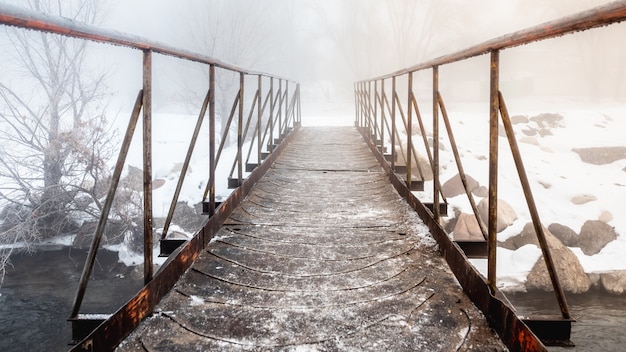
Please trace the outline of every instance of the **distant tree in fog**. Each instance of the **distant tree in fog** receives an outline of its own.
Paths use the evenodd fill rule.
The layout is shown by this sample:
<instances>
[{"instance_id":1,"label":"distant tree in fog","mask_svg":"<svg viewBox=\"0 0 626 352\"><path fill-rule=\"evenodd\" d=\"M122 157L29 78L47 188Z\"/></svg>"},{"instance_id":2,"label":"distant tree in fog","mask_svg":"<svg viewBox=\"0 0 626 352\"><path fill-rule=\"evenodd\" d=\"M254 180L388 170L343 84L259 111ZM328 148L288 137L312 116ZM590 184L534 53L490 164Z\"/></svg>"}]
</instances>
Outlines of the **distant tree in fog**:
<instances>
[{"instance_id":1,"label":"distant tree in fog","mask_svg":"<svg viewBox=\"0 0 626 352\"><path fill-rule=\"evenodd\" d=\"M334 50L340 53L351 71L351 80L369 77L416 64L433 55L434 49L445 45L446 38L460 30L456 18L459 13L451 0L397 0L393 1L355 0L329 3L311 3L316 12L320 27L335 45Z\"/></svg>"},{"instance_id":2,"label":"distant tree in fog","mask_svg":"<svg viewBox=\"0 0 626 352\"><path fill-rule=\"evenodd\" d=\"M6 27L2 28L5 45L2 52L3 64L0 70L0 185L0 244L23 244L27 248L34 242L57 235L75 233L84 220L97 219L101 202L110 173L107 163L113 152L113 135L107 127L103 105L106 93L105 74L87 64L87 41L44 33ZM41 12L70 18L85 23L100 23L103 13L100 2L96 0L82 1L30 0L18 3ZM12 249L3 249L0 254L0 274L4 274L4 266Z\"/></svg>"},{"instance_id":3,"label":"distant tree in fog","mask_svg":"<svg viewBox=\"0 0 626 352\"><path fill-rule=\"evenodd\" d=\"M249 69L254 69L272 56L272 39L269 34L271 26L275 25L275 18L270 10L272 6L266 2L222 0L201 1L188 9L188 33L193 38L194 50L212 57L226 63ZM217 68L216 73L216 110L223 130L229 116L233 102L239 88L239 74ZM194 100L201 101L199 95L203 95L207 92L199 91L193 87L187 87L192 94L197 95ZM205 68L205 82L208 82L208 68Z\"/></svg>"}]
</instances>

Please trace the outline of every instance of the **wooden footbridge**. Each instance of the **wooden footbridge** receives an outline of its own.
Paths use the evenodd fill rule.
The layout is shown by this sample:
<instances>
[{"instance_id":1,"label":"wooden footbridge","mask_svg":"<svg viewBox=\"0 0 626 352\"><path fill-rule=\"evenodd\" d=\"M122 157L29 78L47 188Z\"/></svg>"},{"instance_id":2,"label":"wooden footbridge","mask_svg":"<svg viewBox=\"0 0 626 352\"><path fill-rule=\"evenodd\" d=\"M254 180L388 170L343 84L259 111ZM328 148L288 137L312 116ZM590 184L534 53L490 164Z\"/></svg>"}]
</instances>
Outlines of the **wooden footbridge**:
<instances>
[{"instance_id":1,"label":"wooden footbridge","mask_svg":"<svg viewBox=\"0 0 626 352\"><path fill-rule=\"evenodd\" d=\"M211 58L128 35L0 4L0 23L125 47L143 51L143 80L126 133L69 319L73 329L73 351L289 350L448 351L544 351L546 344L570 344L571 319L527 180L499 82L499 52L520 45L624 21L626 17L626 0L617 2L508 35L394 73L355 83L355 127L301 127L300 84L281 77L242 69ZM439 124L442 119L465 187L465 175L439 87L439 70L447 64L486 54L490 55L490 91L489 216L488 223L481 227L485 240L471 243L455 243L441 225L441 217L446 215L447 203L439 181ZM548 317L520 317L496 285L496 250L498 147L498 124L503 124L562 314ZM114 314L80 314L80 309L138 119L143 121L144 287ZM164 227L157 236L152 215L152 54L169 56L206 65L209 75L208 87ZM172 238L169 229L189 163L205 119L209 126L209 176L202 201L206 219L191 240ZM413 73L432 69L433 122L427 131L413 89ZM233 192L224 202L216 201L216 166L232 161L228 183ZM215 88L219 69L239 74L239 90L229 98ZM216 129L215 103L217 98L234 100L222 136ZM423 140L433 181L427 181L415 150L414 135ZM230 134L236 134L237 150L234 160L219 160ZM468 257L488 258L488 274L485 278L468 262ZM153 251L155 236L167 261L154 272ZM432 199L419 199L417 191L432 187ZM478 219L472 194L466 193Z\"/></svg>"},{"instance_id":2,"label":"wooden footbridge","mask_svg":"<svg viewBox=\"0 0 626 352\"><path fill-rule=\"evenodd\" d=\"M295 130L287 146L265 175L253 188L249 195L233 212L206 248L147 320L118 347L118 351L146 351L206 350L225 351L254 350L292 350L307 346L310 350L435 351L472 350L472 346L495 351L506 350L497 335L490 329L484 317L463 292L442 257L426 226L393 188L387 176L355 128L309 128Z\"/></svg>"}]
</instances>

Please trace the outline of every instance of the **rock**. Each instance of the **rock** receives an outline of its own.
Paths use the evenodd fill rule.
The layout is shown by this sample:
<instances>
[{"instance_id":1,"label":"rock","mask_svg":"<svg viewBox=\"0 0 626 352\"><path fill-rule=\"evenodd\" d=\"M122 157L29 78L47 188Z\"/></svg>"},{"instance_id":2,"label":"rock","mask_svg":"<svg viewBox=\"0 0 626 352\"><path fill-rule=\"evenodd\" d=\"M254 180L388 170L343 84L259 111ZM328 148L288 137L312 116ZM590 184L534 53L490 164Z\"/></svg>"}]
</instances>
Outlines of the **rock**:
<instances>
[{"instance_id":1,"label":"rock","mask_svg":"<svg viewBox=\"0 0 626 352\"><path fill-rule=\"evenodd\" d=\"M548 225L548 230L556 237L566 246L571 247L576 247L578 240L578 234L574 230L567 226L556 223Z\"/></svg>"},{"instance_id":2,"label":"rock","mask_svg":"<svg viewBox=\"0 0 626 352\"><path fill-rule=\"evenodd\" d=\"M486 198L484 197L488 197L488 188L485 186L479 186L479 187L473 190L472 193L473 194L476 196Z\"/></svg>"},{"instance_id":3,"label":"rock","mask_svg":"<svg viewBox=\"0 0 626 352\"><path fill-rule=\"evenodd\" d=\"M603 288L608 292L614 294L623 294L626 290L626 270L619 270L621 271L616 271L604 273L600 274L600 282Z\"/></svg>"},{"instance_id":4,"label":"rock","mask_svg":"<svg viewBox=\"0 0 626 352\"><path fill-rule=\"evenodd\" d=\"M613 216L611 212L605 210L599 215L598 220L603 222L606 223L607 223L613 220Z\"/></svg>"},{"instance_id":5,"label":"rock","mask_svg":"<svg viewBox=\"0 0 626 352\"><path fill-rule=\"evenodd\" d=\"M449 217L444 226L444 230L449 234L453 232L459 217L460 217L461 212L459 208L453 206L452 211L454 215L453 217Z\"/></svg>"},{"instance_id":6,"label":"rock","mask_svg":"<svg viewBox=\"0 0 626 352\"><path fill-rule=\"evenodd\" d=\"M529 121L529 120L526 116L520 115L514 115L516 116L511 116L510 119L512 124L517 124L528 123Z\"/></svg>"},{"instance_id":7,"label":"rock","mask_svg":"<svg viewBox=\"0 0 626 352\"><path fill-rule=\"evenodd\" d=\"M532 244L539 247L537 237L535 232L532 223L528 223L519 234L508 238L506 241L501 243L501 247L512 250L516 250L528 244Z\"/></svg>"},{"instance_id":8,"label":"rock","mask_svg":"<svg viewBox=\"0 0 626 352\"><path fill-rule=\"evenodd\" d=\"M463 194L465 194L465 190L461 181L459 174L457 174L442 185L442 190L443 194L447 197L454 197ZM477 181L469 175L466 175L466 179L468 187L470 192L477 188L479 185L478 181Z\"/></svg>"},{"instance_id":9,"label":"rock","mask_svg":"<svg viewBox=\"0 0 626 352\"><path fill-rule=\"evenodd\" d=\"M152 189L155 190L163 186L166 182L164 179L158 178L154 180L153 179L152 185Z\"/></svg>"},{"instance_id":10,"label":"rock","mask_svg":"<svg viewBox=\"0 0 626 352\"><path fill-rule=\"evenodd\" d=\"M480 229L478 222L474 216L470 214L462 213L459 216L453 231L454 240L459 241L483 241L485 240Z\"/></svg>"},{"instance_id":11,"label":"rock","mask_svg":"<svg viewBox=\"0 0 626 352\"><path fill-rule=\"evenodd\" d=\"M584 194L582 195L577 195L571 198L571 202L576 205L580 205L593 201L597 200L597 198L593 195Z\"/></svg>"},{"instance_id":12,"label":"rock","mask_svg":"<svg viewBox=\"0 0 626 352\"><path fill-rule=\"evenodd\" d=\"M591 285L590 279L586 274L576 255L568 248L561 243L548 229L544 229L544 232L561 286L564 291L572 293L583 293L588 291ZM545 262L542 255L531 270L527 278L526 285L527 290L536 290L553 291L553 286ZM524 231L526 231L528 226L532 228L532 222L525 226Z\"/></svg>"},{"instance_id":13,"label":"rock","mask_svg":"<svg viewBox=\"0 0 626 352\"><path fill-rule=\"evenodd\" d=\"M578 153L580 157L583 162L597 165L601 165L608 164L621 159L626 159L626 147L620 146L614 147L603 147L581 148L576 148L572 149L573 152Z\"/></svg>"},{"instance_id":14,"label":"rock","mask_svg":"<svg viewBox=\"0 0 626 352\"><path fill-rule=\"evenodd\" d=\"M523 137L518 140L522 143L524 143L532 145L538 146L539 144L536 138L532 137L525 136L527 137Z\"/></svg>"},{"instance_id":15,"label":"rock","mask_svg":"<svg viewBox=\"0 0 626 352\"><path fill-rule=\"evenodd\" d=\"M549 129L545 128L541 129L540 129L538 133L539 133L540 137L550 136L554 134Z\"/></svg>"},{"instance_id":16,"label":"rock","mask_svg":"<svg viewBox=\"0 0 626 352\"><path fill-rule=\"evenodd\" d=\"M517 217L516 213L512 207L506 202L504 200L498 199L497 212L497 232L500 232L509 226L513 224ZM485 224L488 224L488 198L483 198L479 203L477 207L481 218Z\"/></svg>"},{"instance_id":17,"label":"rock","mask_svg":"<svg viewBox=\"0 0 626 352\"><path fill-rule=\"evenodd\" d=\"M613 227L599 220L588 220L583 225L580 232L578 243L584 254L589 255L593 255L598 253L610 242L616 239L617 235Z\"/></svg>"},{"instance_id":18,"label":"rock","mask_svg":"<svg viewBox=\"0 0 626 352\"><path fill-rule=\"evenodd\" d=\"M564 127L561 123L563 116L559 114L548 113L544 113L539 115L531 117L530 120L535 122L539 127L550 127L548 128Z\"/></svg>"}]
</instances>

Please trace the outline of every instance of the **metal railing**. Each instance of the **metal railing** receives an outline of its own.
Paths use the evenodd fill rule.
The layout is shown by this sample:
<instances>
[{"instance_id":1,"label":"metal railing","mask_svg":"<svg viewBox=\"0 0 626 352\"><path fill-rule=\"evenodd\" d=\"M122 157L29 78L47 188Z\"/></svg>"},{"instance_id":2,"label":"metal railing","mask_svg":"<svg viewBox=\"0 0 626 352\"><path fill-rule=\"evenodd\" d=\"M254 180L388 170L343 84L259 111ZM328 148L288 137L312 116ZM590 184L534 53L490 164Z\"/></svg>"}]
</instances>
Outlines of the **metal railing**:
<instances>
[{"instance_id":1,"label":"metal railing","mask_svg":"<svg viewBox=\"0 0 626 352\"><path fill-rule=\"evenodd\" d=\"M237 135L237 152L229 176L229 188L237 188L244 184L245 172L252 172L264 163L293 128L299 126L301 121L299 84L281 77L265 73L252 71L228 64L207 56L154 42L138 37L24 9L0 3L0 24L61 35L143 51L142 72L142 88L138 94L129 120L108 191L85 264L69 320L77 319L113 202L137 123L142 113L143 175L143 215L144 285L148 285L153 279L153 236L154 230L152 204L152 81L153 77L152 60L154 53L206 65L209 75L209 88L202 103L163 229L161 240L165 242L189 164L208 111L209 149L209 178L203 194L203 209L207 216L213 217L219 204L216 200L216 169L220 160L226 142L233 132ZM232 108L218 146L215 139L219 133L216 129L216 70L231 71L239 76L238 88L233 100ZM201 229L194 237L204 235L205 230ZM201 243L206 244L209 238L202 238ZM236 130L230 125L236 119ZM245 143L249 143L249 148L244 150ZM253 98L247 99L249 93Z\"/></svg>"},{"instance_id":2,"label":"metal railing","mask_svg":"<svg viewBox=\"0 0 626 352\"><path fill-rule=\"evenodd\" d=\"M500 52L513 47L620 22L626 20L626 1L617 1L606 5L490 40L461 51L444 56L385 75L357 82L354 86L356 111L355 124L363 129L380 151L384 153L385 145L391 145L391 149L385 159L390 163L392 171L402 173L405 177L405 186L412 190L412 183L423 181L422 171L419 166L413 139L413 122L417 120L433 177L433 202L430 215L439 225L441 214L440 202L447 202L442 192L439 176L440 162L439 152L440 120L443 120L461 181L481 231L488 244L488 264L487 283L492 293L496 292L496 270L498 183L498 126L500 118L504 127L541 250L548 269L563 319L570 319L570 312L553 261L526 174L503 95L499 88ZM483 225L468 184L449 119L439 87L439 70L441 66L488 54L490 55L489 136L489 180L487 229ZM428 142L413 84L414 72L432 70L432 145ZM398 89L396 81L400 78L407 81L406 89ZM417 163L418 178L412 175L412 163ZM400 92L408 94L406 105L402 105ZM406 165L406 169L396 167L399 156ZM400 135L406 135L402 141Z\"/></svg>"}]
</instances>

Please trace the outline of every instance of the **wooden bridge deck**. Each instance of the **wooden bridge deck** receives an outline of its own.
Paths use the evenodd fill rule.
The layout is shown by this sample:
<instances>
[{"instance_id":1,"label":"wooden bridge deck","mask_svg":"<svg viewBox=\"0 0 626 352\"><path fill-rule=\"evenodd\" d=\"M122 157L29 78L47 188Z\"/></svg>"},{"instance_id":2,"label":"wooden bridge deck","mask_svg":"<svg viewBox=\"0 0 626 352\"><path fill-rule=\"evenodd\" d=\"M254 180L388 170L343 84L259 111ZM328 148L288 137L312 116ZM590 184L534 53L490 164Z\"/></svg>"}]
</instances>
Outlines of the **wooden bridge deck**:
<instances>
[{"instance_id":1,"label":"wooden bridge deck","mask_svg":"<svg viewBox=\"0 0 626 352\"><path fill-rule=\"evenodd\" d=\"M356 129L348 127L301 128L265 176L257 183L251 194L233 214L192 266L146 320L118 347L119 351L273 350L430 351L499 351L507 349L488 326L483 316L465 295L440 255L436 244L417 215L396 192Z\"/></svg>"}]
</instances>

